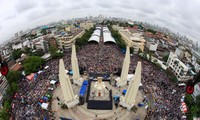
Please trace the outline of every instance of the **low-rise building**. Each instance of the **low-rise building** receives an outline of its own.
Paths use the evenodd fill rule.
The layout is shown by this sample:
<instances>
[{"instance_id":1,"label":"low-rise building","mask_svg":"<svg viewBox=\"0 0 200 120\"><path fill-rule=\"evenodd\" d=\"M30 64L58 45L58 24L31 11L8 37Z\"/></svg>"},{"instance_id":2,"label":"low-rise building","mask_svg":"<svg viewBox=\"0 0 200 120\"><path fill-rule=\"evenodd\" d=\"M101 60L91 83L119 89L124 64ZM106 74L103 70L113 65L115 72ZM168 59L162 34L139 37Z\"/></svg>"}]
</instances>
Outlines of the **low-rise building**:
<instances>
[{"instance_id":1,"label":"low-rise building","mask_svg":"<svg viewBox=\"0 0 200 120\"><path fill-rule=\"evenodd\" d=\"M35 48L38 50L38 49L42 49L45 53L48 52L49 47L47 41L46 41L42 39L42 40L39 41L34 43Z\"/></svg>"},{"instance_id":2,"label":"low-rise building","mask_svg":"<svg viewBox=\"0 0 200 120\"><path fill-rule=\"evenodd\" d=\"M138 33L132 33L127 29L122 29L124 30L119 30L119 32L126 44L127 45L130 47L133 47L134 51L134 53L138 53L139 49L142 51L144 50L145 41L143 37L142 38L142 34Z\"/></svg>"},{"instance_id":3,"label":"low-rise building","mask_svg":"<svg viewBox=\"0 0 200 120\"><path fill-rule=\"evenodd\" d=\"M80 24L80 28L87 29L88 30L94 26L94 23L92 22L81 22Z\"/></svg>"},{"instance_id":4,"label":"low-rise building","mask_svg":"<svg viewBox=\"0 0 200 120\"><path fill-rule=\"evenodd\" d=\"M5 95L5 92L8 86L8 84L5 76L2 76L0 72L0 108L2 108L3 95Z\"/></svg>"},{"instance_id":5,"label":"low-rise building","mask_svg":"<svg viewBox=\"0 0 200 120\"><path fill-rule=\"evenodd\" d=\"M186 81L192 77L188 75L189 68L181 61L179 60L177 55L172 52L170 52L167 62L167 66L171 71L172 69L172 71L179 81Z\"/></svg>"},{"instance_id":6,"label":"low-rise building","mask_svg":"<svg viewBox=\"0 0 200 120\"><path fill-rule=\"evenodd\" d=\"M81 37L85 32L85 30L79 30L73 33L67 33L57 36L58 44L58 48L66 51L71 50L72 45L75 41L76 39Z\"/></svg>"},{"instance_id":7,"label":"low-rise building","mask_svg":"<svg viewBox=\"0 0 200 120\"><path fill-rule=\"evenodd\" d=\"M146 38L146 48L150 51L156 51L158 46L158 42L157 44L154 39L148 38Z\"/></svg>"}]
</instances>

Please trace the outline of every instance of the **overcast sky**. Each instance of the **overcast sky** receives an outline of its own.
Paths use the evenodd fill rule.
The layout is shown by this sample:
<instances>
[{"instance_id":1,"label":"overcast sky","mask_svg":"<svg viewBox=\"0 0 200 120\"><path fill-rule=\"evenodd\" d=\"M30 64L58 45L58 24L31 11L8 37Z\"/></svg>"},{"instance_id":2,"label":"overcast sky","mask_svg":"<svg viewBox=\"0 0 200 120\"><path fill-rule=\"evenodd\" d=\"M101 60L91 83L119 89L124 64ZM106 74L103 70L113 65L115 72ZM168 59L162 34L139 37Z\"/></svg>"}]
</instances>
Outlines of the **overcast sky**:
<instances>
[{"instance_id":1,"label":"overcast sky","mask_svg":"<svg viewBox=\"0 0 200 120\"><path fill-rule=\"evenodd\" d=\"M128 18L139 21L146 22L168 28L173 31L176 31L187 36L189 38L199 42L200 34L200 0L136 0L88 0L0 0L0 43L5 41L14 35L17 31L24 30L34 27L38 25L45 24L54 21L76 17L83 17L91 15L96 16L100 14L104 16L121 17Z\"/></svg>"}]
</instances>

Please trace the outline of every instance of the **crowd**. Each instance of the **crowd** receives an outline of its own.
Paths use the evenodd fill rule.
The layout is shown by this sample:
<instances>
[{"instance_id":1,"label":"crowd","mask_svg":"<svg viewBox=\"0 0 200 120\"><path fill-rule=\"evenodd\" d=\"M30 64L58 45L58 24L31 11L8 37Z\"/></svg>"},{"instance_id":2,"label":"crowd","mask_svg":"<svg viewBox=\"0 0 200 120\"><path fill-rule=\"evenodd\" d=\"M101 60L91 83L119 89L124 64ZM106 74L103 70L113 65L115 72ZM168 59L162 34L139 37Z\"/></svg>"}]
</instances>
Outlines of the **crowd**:
<instances>
[{"instance_id":1,"label":"crowd","mask_svg":"<svg viewBox=\"0 0 200 120\"><path fill-rule=\"evenodd\" d=\"M125 55L121 52L120 48L119 47L112 43L101 44L99 45L95 43L89 43L80 50L77 55L78 57L79 67L85 68L85 71L88 73L98 73L96 74L102 73L100 74L109 73L115 73L119 70L118 69L122 67L123 60Z\"/></svg>"},{"instance_id":2,"label":"crowd","mask_svg":"<svg viewBox=\"0 0 200 120\"><path fill-rule=\"evenodd\" d=\"M152 63L151 62L141 58L137 55L133 55L131 58L131 62L129 72L130 74L134 73L138 61L142 61L142 82L143 84L153 96L155 101L154 103L155 109L152 115L151 113L147 116L151 117L156 120L165 119L169 120L173 119L174 120L178 119L177 120L181 119L182 113L180 109L181 100L181 96L184 92L184 88L180 88L171 81L168 76L164 70L162 70ZM125 56L119 48L114 44L89 44L85 46L84 46L77 54L79 62L79 66L85 66L88 73L116 73L118 69L122 69L122 63ZM171 92L173 91L177 91L175 93Z\"/></svg>"},{"instance_id":3,"label":"crowd","mask_svg":"<svg viewBox=\"0 0 200 120\"><path fill-rule=\"evenodd\" d=\"M44 112L45 112L38 104L38 103L41 98L47 91L50 84L50 80L54 79L58 79L58 75L57 77L58 71L58 60L51 60L46 63L46 65L50 67L44 71L44 72L40 74L39 73L37 77L32 80L27 79L25 76L19 79L19 90L14 96L14 98L12 104L12 115L14 119L19 120L29 120L44 119Z\"/></svg>"},{"instance_id":4,"label":"crowd","mask_svg":"<svg viewBox=\"0 0 200 120\"><path fill-rule=\"evenodd\" d=\"M154 112L150 112L149 117L151 117L155 120L165 119L168 120L179 120L181 119L182 113L180 109L181 100L180 100L185 90L184 88L180 88L170 80L168 76L165 71L157 67L152 63L146 60L142 59L137 55L134 55L131 59L131 65L132 69L135 69L137 64L137 61L142 61L142 83L148 90L153 96L155 101L154 104L155 108ZM176 91L174 94L173 91Z\"/></svg>"},{"instance_id":5,"label":"crowd","mask_svg":"<svg viewBox=\"0 0 200 120\"><path fill-rule=\"evenodd\" d=\"M142 83L150 92L154 96L155 102L154 104L156 108L154 112L149 114L154 120L160 120L161 118L165 118L170 120L174 120L179 119L182 115L180 108L180 103L181 94L185 91L181 88L176 87L170 80L168 76L167 76L166 72L158 68L152 63L146 60L142 59L137 55L131 56L131 61L129 73L134 73L138 61L142 61ZM44 95L48 88L50 80L54 79L58 79L59 65L59 59L52 59L48 61L47 60L46 64L50 68L44 71L44 73L38 75L36 79L30 81L24 77L20 79L19 86L19 92L14 96L17 97L13 100L12 107L13 105L12 114L16 119L20 120L37 119L35 118L43 119L44 112L38 104L38 100ZM117 45L113 44L103 44L89 43L83 47L77 52L77 56L79 64L79 68L83 67L87 73L116 73L122 66L123 60L125 56ZM63 58L64 59L65 67L67 70L71 69L71 52L67 52ZM175 94L172 94L172 90L176 90Z\"/></svg>"}]
</instances>

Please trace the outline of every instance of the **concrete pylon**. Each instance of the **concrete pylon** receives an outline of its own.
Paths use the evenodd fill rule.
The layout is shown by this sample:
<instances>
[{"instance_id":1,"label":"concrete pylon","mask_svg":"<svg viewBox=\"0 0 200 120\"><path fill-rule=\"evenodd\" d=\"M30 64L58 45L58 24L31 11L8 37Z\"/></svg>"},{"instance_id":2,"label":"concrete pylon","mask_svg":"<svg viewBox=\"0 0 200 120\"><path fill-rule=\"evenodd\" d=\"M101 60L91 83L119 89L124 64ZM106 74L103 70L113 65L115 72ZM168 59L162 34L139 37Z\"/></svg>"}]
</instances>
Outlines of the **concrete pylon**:
<instances>
[{"instance_id":1,"label":"concrete pylon","mask_svg":"<svg viewBox=\"0 0 200 120\"><path fill-rule=\"evenodd\" d=\"M64 63L63 59L60 59L59 64L59 79L63 95L64 95L64 103L66 104L68 108L70 108L78 104L79 103L79 99L77 95L74 95L74 94L71 84L69 76L67 75L65 70Z\"/></svg>"},{"instance_id":2,"label":"concrete pylon","mask_svg":"<svg viewBox=\"0 0 200 120\"><path fill-rule=\"evenodd\" d=\"M72 49L71 60L72 65L73 77L73 82L78 85L81 86L83 81L83 80L84 79L80 78L80 74L79 69L78 62L76 54L76 50L75 45L72 45Z\"/></svg>"},{"instance_id":3,"label":"concrete pylon","mask_svg":"<svg viewBox=\"0 0 200 120\"><path fill-rule=\"evenodd\" d=\"M132 110L131 109L135 103L136 96L138 92L139 86L141 82L141 62L138 62L136 69L135 74L132 80L131 80L125 96L126 97L121 96L120 101L120 103L119 104L123 106L124 108L125 106L128 110Z\"/></svg>"},{"instance_id":4,"label":"concrete pylon","mask_svg":"<svg viewBox=\"0 0 200 120\"><path fill-rule=\"evenodd\" d=\"M123 63L123 65L121 73L121 77L117 79L117 84L115 84L119 87L120 86L125 86L127 83L127 78L129 70L130 62L130 50L129 46L126 46L126 53Z\"/></svg>"}]
</instances>

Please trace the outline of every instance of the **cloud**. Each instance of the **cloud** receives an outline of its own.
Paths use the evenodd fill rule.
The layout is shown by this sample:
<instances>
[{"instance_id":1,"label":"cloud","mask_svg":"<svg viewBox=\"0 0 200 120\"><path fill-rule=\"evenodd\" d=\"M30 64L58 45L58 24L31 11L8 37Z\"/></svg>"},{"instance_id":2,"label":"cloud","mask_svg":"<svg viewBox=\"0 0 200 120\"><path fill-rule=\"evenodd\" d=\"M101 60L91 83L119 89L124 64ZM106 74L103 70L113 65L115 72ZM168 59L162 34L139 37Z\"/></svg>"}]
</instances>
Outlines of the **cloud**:
<instances>
[{"instance_id":1,"label":"cloud","mask_svg":"<svg viewBox=\"0 0 200 120\"><path fill-rule=\"evenodd\" d=\"M16 4L15 8L16 8L17 13L21 13L27 11L36 7L37 7L37 2L32 0L25 0L27 1L23 0L19 0Z\"/></svg>"},{"instance_id":2,"label":"cloud","mask_svg":"<svg viewBox=\"0 0 200 120\"><path fill-rule=\"evenodd\" d=\"M138 0L140 1L134 0L82 0L76 1L78 0L14 0L10 1L6 0L0 0L0 32L4 36L0 36L1 42L6 40L13 36L15 32L40 25L54 21L57 21L62 19L66 19L74 17L82 17L90 15L97 16L100 14L104 16L120 17L129 18L133 20L151 23L159 26L168 28L172 31L187 35L189 37L194 40L199 40L200 34L200 14L199 9L200 5L200 1L198 0L185 1L181 0Z\"/></svg>"}]
</instances>

